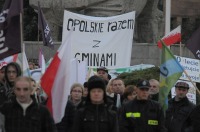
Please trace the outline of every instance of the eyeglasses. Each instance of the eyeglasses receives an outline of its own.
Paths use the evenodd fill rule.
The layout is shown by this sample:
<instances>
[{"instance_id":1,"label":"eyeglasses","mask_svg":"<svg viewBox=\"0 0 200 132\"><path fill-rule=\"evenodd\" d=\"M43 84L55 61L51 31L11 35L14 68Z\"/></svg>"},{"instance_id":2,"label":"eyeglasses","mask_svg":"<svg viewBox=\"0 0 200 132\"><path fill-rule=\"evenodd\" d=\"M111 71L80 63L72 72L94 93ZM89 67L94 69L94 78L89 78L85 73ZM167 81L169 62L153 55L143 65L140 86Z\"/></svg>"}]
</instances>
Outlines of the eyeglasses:
<instances>
[{"instance_id":1,"label":"eyeglasses","mask_svg":"<svg viewBox=\"0 0 200 132\"><path fill-rule=\"evenodd\" d=\"M82 93L82 91L80 90L72 90L72 92L77 93Z\"/></svg>"}]
</instances>

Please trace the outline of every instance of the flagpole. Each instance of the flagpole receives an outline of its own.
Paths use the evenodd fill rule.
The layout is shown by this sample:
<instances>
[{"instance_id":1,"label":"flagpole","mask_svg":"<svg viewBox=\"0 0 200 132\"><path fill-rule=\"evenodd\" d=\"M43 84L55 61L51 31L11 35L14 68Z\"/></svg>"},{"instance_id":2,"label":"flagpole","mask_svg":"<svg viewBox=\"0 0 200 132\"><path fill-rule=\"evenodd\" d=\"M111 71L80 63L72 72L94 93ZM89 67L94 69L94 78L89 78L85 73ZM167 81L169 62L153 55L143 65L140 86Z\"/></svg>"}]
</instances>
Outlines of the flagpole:
<instances>
[{"instance_id":1,"label":"flagpole","mask_svg":"<svg viewBox=\"0 0 200 132\"><path fill-rule=\"evenodd\" d=\"M182 42L180 42L179 46L180 44L180 56L182 56Z\"/></svg>"},{"instance_id":2,"label":"flagpole","mask_svg":"<svg viewBox=\"0 0 200 132\"><path fill-rule=\"evenodd\" d=\"M39 23L38 25L38 34L37 32L38 36L37 35L38 39L37 37L38 44L38 52L40 50L39 45ZM38 11L37 9L38 13L38 22L39 20L39 8L40 4L38 0ZM39 59L38 62L39 64Z\"/></svg>"},{"instance_id":3,"label":"flagpole","mask_svg":"<svg viewBox=\"0 0 200 132\"><path fill-rule=\"evenodd\" d=\"M171 0L166 0L165 11L165 35L170 32L170 26L171 12Z\"/></svg>"},{"instance_id":4,"label":"flagpole","mask_svg":"<svg viewBox=\"0 0 200 132\"><path fill-rule=\"evenodd\" d=\"M21 37L20 35L21 43L21 56L24 51L25 47L23 39L23 15L24 14L20 13L20 33ZM21 58L22 60L21 68L23 69L24 65L23 67L23 57Z\"/></svg>"},{"instance_id":5,"label":"flagpole","mask_svg":"<svg viewBox=\"0 0 200 132\"><path fill-rule=\"evenodd\" d=\"M200 91L199 90L191 79L185 70L184 71L184 72L189 80L193 85L197 91L200 96Z\"/></svg>"}]
</instances>

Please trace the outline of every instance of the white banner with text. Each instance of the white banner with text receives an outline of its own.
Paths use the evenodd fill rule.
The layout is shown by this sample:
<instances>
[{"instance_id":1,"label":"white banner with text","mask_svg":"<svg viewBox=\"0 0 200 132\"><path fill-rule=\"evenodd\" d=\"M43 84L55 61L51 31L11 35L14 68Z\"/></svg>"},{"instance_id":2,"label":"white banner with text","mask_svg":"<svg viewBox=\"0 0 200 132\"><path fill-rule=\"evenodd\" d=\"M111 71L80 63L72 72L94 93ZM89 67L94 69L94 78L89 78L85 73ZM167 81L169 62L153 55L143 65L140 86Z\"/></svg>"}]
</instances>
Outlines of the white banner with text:
<instances>
[{"instance_id":1,"label":"white banner with text","mask_svg":"<svg viewBox=\"0 0 200 132\"><path fill-rule=\"evenodd\" d=\"M83 61L87 61L87 65L94 67L104 66L108 68L126 67L130 66L133 36L135 20L135 12L130 12L125 14L109 17L99 17L87 16L70 12L65 10L64 15L63 31L62 42L64 42L68 39L67 36L70 36L70 39L72 51L72 58L78 58L79 62Z\"/></svg>"}]
</instances>

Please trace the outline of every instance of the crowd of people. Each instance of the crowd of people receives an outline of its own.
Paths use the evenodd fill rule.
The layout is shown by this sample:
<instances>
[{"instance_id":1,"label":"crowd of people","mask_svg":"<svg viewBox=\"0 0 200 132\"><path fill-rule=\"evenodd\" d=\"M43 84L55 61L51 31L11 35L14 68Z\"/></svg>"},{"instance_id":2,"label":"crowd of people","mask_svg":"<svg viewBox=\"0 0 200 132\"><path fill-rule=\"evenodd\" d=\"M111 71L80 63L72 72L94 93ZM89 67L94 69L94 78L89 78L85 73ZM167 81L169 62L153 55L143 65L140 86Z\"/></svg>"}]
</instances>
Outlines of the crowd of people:
<instances>
[{"instance_id":1,"label":"crowd of people","mask_svg":"<svg viewBox=\"0 0 200 132\"><path fill-rule=\"evenodd\" d=\"M199 132L200 114L200 106L196 106L188 100L187 95L190 86L185 82L177 82L175 85L176 96L168 100L168 109L164 111L158 101L159 97L159 81L152 79L148 80L140 79L136 85L131 85L125 86L124 81L119 78L114 78L112 79L108 72L108 69L104 67L97 68L97 74L89 78L88 81L83 84L75 83L71 86L67 104L66 105L64 117L62 118L61 122L55 124L52 116L45 105L48 98L42 96L41 91L42 89L35 80L29 77L25 77L21 75L22 73L19 65L14 62L8 63L10 64L1 65L0 70L0 131L3 132L77 132Z\"/></svg>"}]
</instances>

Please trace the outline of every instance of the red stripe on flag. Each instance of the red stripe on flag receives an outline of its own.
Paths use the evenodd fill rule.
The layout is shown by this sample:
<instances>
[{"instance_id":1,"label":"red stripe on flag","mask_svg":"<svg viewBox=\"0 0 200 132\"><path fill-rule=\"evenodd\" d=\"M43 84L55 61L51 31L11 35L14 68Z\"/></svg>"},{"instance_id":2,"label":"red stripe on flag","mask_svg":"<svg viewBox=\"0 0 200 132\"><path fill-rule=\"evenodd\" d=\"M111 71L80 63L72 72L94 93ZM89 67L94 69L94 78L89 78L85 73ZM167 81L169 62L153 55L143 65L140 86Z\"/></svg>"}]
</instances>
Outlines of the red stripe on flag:
<instances>
[{"instance_id":1,"label":"red stripe on flag","mask_svg":"<svg viewBox=\"0 0 200 132\"><path fill-rule=\"evenodd\" d=\"M167 46L169 46L173 44L181 41L181 34L179 33L175 34L174 34L170 36L163 39L162 39L166 45ZM158 43L157 43L159 48L162 48L162 44L160 40Z\"/></svg>"},{"instance_id":2,"label":"red stripe on flag","mask_svg":"<svg viewBox=\"0 0 200 132\"><path fill-rule=\"evenodd\" d=\"M13 55L13 62L16 62L18 57L18 54L14 54L16 55Z\"/></svg>"},{"instance_id":3,"label":"red stripe on flag","mask_svg":"<svg viewBox=\"0 0 200 132\"><path fill-rule=\"evenodd\" d=\"M41 85L44 90L48 96L47 106L49 110L52 114L53 111L52 110L52 97L51 93L55 79L58 69L59 66L61 61L59 57L58 58L58 54L57 52L53 59L51 63L44 74L41 79Z\"/></svg>"}]
</instances>

